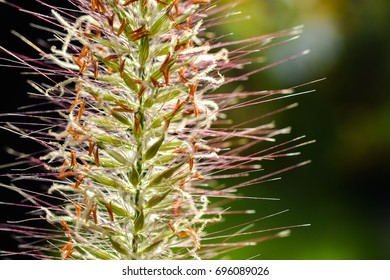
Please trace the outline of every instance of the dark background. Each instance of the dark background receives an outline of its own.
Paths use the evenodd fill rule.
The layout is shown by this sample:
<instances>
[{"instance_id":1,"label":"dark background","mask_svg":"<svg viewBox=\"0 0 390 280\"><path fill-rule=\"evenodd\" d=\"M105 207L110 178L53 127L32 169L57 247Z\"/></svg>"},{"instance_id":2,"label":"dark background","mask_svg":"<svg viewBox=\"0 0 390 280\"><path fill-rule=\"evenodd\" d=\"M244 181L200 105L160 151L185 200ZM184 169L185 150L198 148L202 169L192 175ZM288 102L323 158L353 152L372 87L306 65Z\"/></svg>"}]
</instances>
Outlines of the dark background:
<instances>
[{"instance_id":1,"label":"dark background","mask_svg":"<svg viewBox=\"0 0 390 280\"><path fill-rule=\"evenodd\" d=\"M250 15L253 19L218 27L222 34L234 32L234 39L260 35L301 24L306 26L300 39L262 54L271 62L307 49L312 50L309 55L253 76L245 86L247 90L271 89L291 86L322 78L327 79L306 87L317 92L273 104L250 107L245 111L231 114L235 118L250 118L257 112L299 101L300 106L276 117L278 127L293 126L291 138L306 134L308 139L316 139L317 143L300 148L302 155L290 163L311 159L311 164L283 175L283 180L259 186L248 191L258 192L265 196L280 197L280 201L237 204L237 208L249 207L255 209L260 217L290 208L289 213L264 221L261 228L297 224L310 223L311 227L294 229L290 237L268 241L255 248L244 248L236 252L233 258L244 258L259 253L261 259L390 259L390 186L389 182L390 164L390 100L389 96L390 58L388 28L390 24L390 4L384 0L369 1L305 0L248 0L236 9ZM31 16L0 3L0 45L8 49L37 57L31 49L10 33L12 28L33 41L47 36L45 32L40 32L29 26L30 21L41 22ZM0 71L1 91L1 112L14 112L16 108L29 103L25 93L31 89L17 69L1 67ZM1 164L14 160L4 152L3 147L8 146L23 150L33 144L26 140L21 140L5 131L0 131L0 148ZM0 219L4 222L20 215L23 211L0 204ZM0 232L1 248L15 248L15 243L8 234ZM1 201L20 201L20 196L1 189ZM31 1L14 1L29 9L40 10L39 5ZM269 165L270 169L284 166L290 162L281 160ZM7 177L0 177L1 182L7 183Z\"/></svg>"}]
</instances>

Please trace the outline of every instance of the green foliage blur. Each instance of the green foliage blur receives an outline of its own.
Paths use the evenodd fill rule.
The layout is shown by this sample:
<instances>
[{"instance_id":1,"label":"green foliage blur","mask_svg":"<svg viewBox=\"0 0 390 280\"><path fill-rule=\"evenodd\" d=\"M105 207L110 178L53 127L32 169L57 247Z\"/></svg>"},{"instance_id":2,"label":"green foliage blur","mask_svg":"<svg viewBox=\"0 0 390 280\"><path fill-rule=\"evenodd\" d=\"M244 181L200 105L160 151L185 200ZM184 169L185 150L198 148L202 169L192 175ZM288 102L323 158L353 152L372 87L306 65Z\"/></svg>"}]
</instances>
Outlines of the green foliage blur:
<instances>
[{"instance_id":1,"label":"green foliage blur","mask_svg":"<svg viewBox=\"0 0 390 280\"><path fill-rule=\"evenodd\" d=\"M317 143L299 148L303 155L264 164L265 170L276 170L309 159L313 160L311 164L283 174L281 180L250 187L246 190L247 194L280 198L280 201L267 201L241 202L237 207L256 209L257 213L248 219L271 214L286 209L290 212L258 222L258 229L288 225L311 223L310 227L294 228L290 237L265 241L256 247L246 247L234 253L234 258L242 259L259 254L258 259L290 259L373 260L390 258L390 94L388 83L390 76L390 37L386 28L390 26L390 3L385 0L370 1L366 0L246 0L236 8L244 17L250 15L251 19L219 26L219 32L234 33L229 39L256 36L304 24L304 32L299 39L259 54L265 57L266 62L248 67L254 69L308 49L312 50L309 54L251 77L245 86L246 90L275 89L290 87L322 78L326 80L305 86L305 90L315 89L316 93L311 93L272 104L253 106L232 115L236 118L251 118L270 109L297 102L300 106L276 116L277 127L292 126L290 138L305 135L309 139L315 139ZM242 221L242 214L233 218Z\"/></svg>"}]
</instances>

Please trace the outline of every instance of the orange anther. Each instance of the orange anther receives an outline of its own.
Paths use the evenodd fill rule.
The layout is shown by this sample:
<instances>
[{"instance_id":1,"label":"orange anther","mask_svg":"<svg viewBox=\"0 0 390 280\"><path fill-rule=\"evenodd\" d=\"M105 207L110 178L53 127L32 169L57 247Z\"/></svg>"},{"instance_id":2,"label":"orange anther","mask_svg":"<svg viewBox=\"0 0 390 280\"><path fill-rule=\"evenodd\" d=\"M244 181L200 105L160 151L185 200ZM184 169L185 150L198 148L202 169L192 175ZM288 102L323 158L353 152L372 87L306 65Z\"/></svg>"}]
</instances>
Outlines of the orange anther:
<instances>
[{"instance_id":1,"label":"orange anther","mask_svg":"<svg viewBox=\"0 0 390 280\"><path fill-rule=\"evenodd\" d=\"M198 84L192 84L190 85L189 86L189 90L190 88L189 95L189 99L190 97L192 101L194 97L198 86Z\"/></svg>"},{"instance_id":2,"label":"orange anther","mask_svg":"<svg viewBox=\"0 0 390 280\"><path fill-rule=\"evenodd\" d=\"M169 221L168 224L170 228L173 232L176 232L176 230L175 226L174 226L172 221Z\"/></svg>"},{"instance_id":3,"label":"orange anther","mask_svg":"<svg viewBox=\"0 0 390 280\"><path fill-rule=\"evenodd\" d=\"M143 26L129 33L130 34L132 35L132 40L134 40L135 41L148 36L150 35L149 31L147 30L145 25L143 25Z\"/></svg>"},{"instance_id":4,"label":"orange anther","mask_svg":"<svg viewBox=\"0 0 390 280\"><path fill-rule=\"evenodd\" d=\"M98 78L99 72L99 63L96 59L93 63L94 69L94 79L96 80Z\"/></svg>"},{"instance_id":5,"label":"orange anther","mask_svg":"<svg viewBox=\"0 0 390 280\"><path fill-rule=\"evenodd\" d=\"M83 100L80 105L79 111L77 116L76 119L78 121L80 120L84 111L86 103L85 100Z\"/></svg>"},{"instance_id":6,"label":"orange anther","mask_svg":"<svg viewBox=\"0 0 390 280\"><path fill-rule=\"evenodd\" d=\"M176 15L177 16L179 16L180 12L179 11L178 0L175 0L173 3L175 9Z\"/></svg>"},{"instance_id":7,"label":"orange anther","mask_svg":"<svg viewBox=\"0 0 390 280\"><path fill-rule=\"evenodd\" d=\"M179 239L180 238L185 238L190 236L190 233L187 231L183 231L177 235Z\"/></svg>"},{"instance_id":8,"label":"orange anther","mask_svg":"<svg viewBox=\"0 0 390 280\"><path fill-rule=\"evenodd\" d=\"M74 168L76 167L77 169L78 165L76 155L74 151L72 149L71 154L71 167Z\"/></svg>"},{"instance_id":9,"label":"orange anther","mask_svg":"<svg viewBox=\"0 0 390 280\"><path fill-rule=\"evenodd\" d=\"M138 94L138 98L141 98L145 92L146 91L146 87L142 85L140 90Z\"/></svg>"},{"instance_id":10,"label":"orange anther","mask_svg":"<svg viewBox=\"0 0 390 280\"><path fill-rule=\"evenodd\" d=\"M68 110L68 113L70 113L75 107L77 105L81 102L76 98L71 105Z\"/></svg>"},{"instance_id":11,"label":"orange anther","mask_svg":"<svg viewBox=\"0 0 390 280\"><path fill-rule=\"evenodd\" d=\"M73 187L77 189L78 188L79 188L85 177L86 176L80 176L82 177L78 177L76 181L76 182Z\"/></svg>"},{"instance_id":12,"label":"orange anther","mask_svg":"<svg viewBox=\"0 0 390 280\"><path fill-rule=\"evenodd\" d=\"M197 117L199 116L199 111L197 107L195 102L193 102L193 108L194 116Z\"/></svg>"},{"instance_id":13,"label":"orange anther","mask_svg":"<svg viewBox=\"0 0 390 280\"><path fill-rule=\"evenodd\" d=\"M67 233L70 233L70 229L66 222L64 221L60 221L60 223L65 229Z\"/></svg>"},{"instance_id":14,"label":"orange anther","mask_svg":"<svg viewBox=\"0 0 390 280\"><path fill-rule=\"evenodd\" d=\"M179 187L182 191L183 190L185 186L186 180L186 178L182 178L184 179L180 180Z\"/></svg>"},{"instance_id":15,"label":"orange anther","mask_svg":"<svg viewBox=\"0 0 390 280\"><path fill-rule=\"evenodd\" d=\"M182 83L186 83L189 81L187 80L189 79L185 78L184 73L186 72L187 68L185 67L181 67L179 70L178 74L179 74L180 80Z\"/></svg>"},{"instance_id":16,"label":"orange anther","mask_svg":"<svg viewBox=\"0 0 390 280\"><path fill-rule=\"evenodd\" d=\"M106 18L110 27L113 29L113 26L115 17L115 13L114 13L110 16L106 16Z\"/></svg>"},{"instance_id":17,"label":"orange anther","mask_svg":"<svg viewBox=\"0 0 390 280\"><path fill-rule=\"evenodd\" d=\"M92 205L92 210L91 208L92 212L95 225L96 224L98 223L97 214L97 207L96 203Z\"/></svg>"},{"instance_id":18,"label":"orange anther","mask_svg":"<svg viewBox=\"0 0 390 280\"><path fill-rule=\"evenodd\" d=\"M131 113L135 111L126 105L122 104L118 102L114 102L120 107L116 107L112 108L112 111L122 112L126 112Z\"/></svg>"},{"instance_id":19,"label":"orange anther","mask_svg":"<svg viewBox=\"0 0 390 280\"><path fill-rule=\"evenodd\" d=\"M159 72L162 72L167 68L168 64L172 61L171 58L171 54L168 52L164 61L161 65L159 70L161 71Z\"/></svg>"},{"instance_id":20,"label":"orange anther","mask_svg":"<svg viewBox=\"0 0 390 280\"><path fill-rule=\"evenodd\" d=\"M100 166L99 153L98 147L96 147L96 149L93 154L94 154L94 159L96 166Z\"/></svg>"},{"instance_id":21,"label":"orange anther","mask_svg":"<svg viewBox=\"0 0 390 280\"><path fill-rule=\"evenodd\" d=\"M164 70L163 74L165 82L167 86L170 84L170 70L169 68L165 70Z\"/></svg>"},{"instance_id":22,"label":"orange anther","mask_svg":"<svg viewBox=\"0 0 390 280\"><path fill-rule=\"evenodd\" d=\"M86 60L84 59L82 59L82 65L80 67L79 73L82 74L87 69L88 65Z\"/></svg>"},{"instance_id":23,"label":"orange anther","mask_svg":"<svg viewBox=\"0 0 390 280\"><path fill-rule=\"evenodd\" d=\"M194 178L201 180L205 180L205 177L198 172L197 171L193 177Z\"/></svg>"},{"instance_id":24,"label":"orange anther","mask_svg":"<svg viewBox=\"0 0 390 280\"><path fill-rule=\"evenodd\" d=\"M104 60L108 61L109 60L114 60L118 59L121 55L117 54L114 54L110 55L104 58Z\"/></svg>"},{"instance_id":25,"label":"orange anther","mask_svg":"<svg viewBox=\"0 0 390 280\"><path fill-rule=\"evenodd\" d=\"M140 1L138 0L130 0L126 1L123 5L124 6L126 6L137 1Z\"/></svg>"},{"instance_id":26,"label":"orange anther","mask_svg":"<svg viewBox=\"0 0 390 280\"><path fill-rule=\"evenodd\" d=\"M136 131L134 131L136 136L138 136L140 132L140 115L136 113L135 115L134 130Z\"/></svg>"},{"instance_id":27,"label":"orange anther","mask_svg":"<svg viewBox=\"0 0 390 280\"><path fill-rule=\"evenodd\" d=\"M127 20L125 19L124 19L121 24L117 32L117 36L119 37L125 29L128 24Z\"/></svg>"},{"instance_id":28,"label":"orange anther","mask_svg":"<svg viewBox=\"0 0 390 280\"><path fill-rule=\"evenodd\" d=\"M74 55L72 55L72 59L75 64L81 68L83 64L83 63L80 58ZM84 59L83 60L84 62Z\"/></svg>"},{"instance_id":29,"label":"orange anther","mask_svg":"<svg viewBox=\"0 0 390 280\"><path fill-rule=\"evenodd\" d=\"M67 244L60 249L61 255L62 255L62 259L65 260L69 258L74 251L73 249L72 242L72 238Z\"/></svg>"},{"instance_id":30,"label":"orange anther","mask_svg":"<svg viewBox=\"0 0 390 280\"><path fill-rule=\"evenodd\" d=\"M81 205L77 204L74 204L75 208L76 216L78 219L81 219Z\"/></svg>"},{"instance_id":31,"label":"orange anther","mask_svg":"<svg viewBox=\"0 0 390 280\"><path fill-rule=\"evenodd\" d=\"M159 82L158 82L157 78L156 80L153 76L149 79L151 79L151 81L155 87L163 87L163 85Z\"/></svg>"},{"instance_id":32,"label":"orange anther","mask_svg":"<svg viewBox=\"0 0 390 280\"><path fill-rule=\"evenodd\" d=\"M179 100L181 99L178 99L175 107L172 113L172 117L176 115L176 114L185 104L186 103Z\"/></svg>"},{"instance_id":33,"label":"orange anther","mask_svg":"<svg viewBox=\"0 0 390 280\"><path fill-rule=\"evenodd\" d=\"M93 11L97 11L99 13L103 13L103 14L107 12L107 11L104 5L101 0L91 0L91 10Z\"/></svg>"},{"instance_id":34,"label":"orange anther","mask_svg":"<svg viewBox=\"0 0 390 280\"><path fill-rule=\"evenodd\" d=\"M106 208L108 212L109 216L111 222L114 222L114 215L112 209L112 202L110 201L111 202L107 205L105 205Z\"/></svg>"},{"instance_id":35,"label":"orange anther","mask_svg":"<svg viewBox=\"0 0 390 280\"><path fill-rule=\"evenodd\" d=\"M61 179L72 176L76 175L76 173L72 171L67 171L65 172L60 172L56 177L57 179Z\"/></svg>"},{"instance_id":36,"label":"orange anther","mask_svg":"<svg viewBox=\"0 0 390 280\"><path fill-rule=\"evenodd\" d=\"M91 53L89 47L85 46L82 47L84 48L82 48L80 53L79 58L80 59L84 57L90 58Z\"/></svg>"},{"instance_id":37,"label":"orange anther","mask_svg":"<svg viewBox=\"0 0 390 280\"><path fill-rule=\"evenodd\" d=\"M90 141L89 144L88 155L91 156L93 152L94 148L96 144L96 142L94 142Z\"/></svg>"},{"instance_id":38,"label":"orange anther","mask_svg":"<svg viewBox=\"0 0 390 280\"><path fill-rule=\"evenodd\" d=\"M119 69L120 77L122 78L124 77L125 67L126 59L123 59L120 65L120 71Z\"/></svg>"}]
</instances>

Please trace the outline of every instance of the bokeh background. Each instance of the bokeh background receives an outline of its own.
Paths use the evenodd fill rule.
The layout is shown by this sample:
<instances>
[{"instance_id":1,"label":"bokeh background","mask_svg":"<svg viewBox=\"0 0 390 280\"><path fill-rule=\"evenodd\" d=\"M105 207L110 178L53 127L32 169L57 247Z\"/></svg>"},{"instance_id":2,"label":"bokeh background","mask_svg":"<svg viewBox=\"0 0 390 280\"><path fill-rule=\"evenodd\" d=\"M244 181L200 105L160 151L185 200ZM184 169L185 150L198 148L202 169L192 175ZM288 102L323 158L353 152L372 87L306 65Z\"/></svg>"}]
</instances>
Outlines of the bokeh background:
<instances>
[{"instance_id":1,"label":"bokeh background","mask_svg":"<svg viewBox=\"0 0 390 280\"><path fill-rule=\"evenodd\" d=\"M234 207L245 209L256 209L258 217L289 209L287 213L262 221L257 228L265 228L310 223L310 227L293 229L291 237L269 240L256 247L249 247L236 251L231 257L241 259L258 254L260 259L390 259L390 93L389 89L390 71L390 3L385 0L246 0L235 9L252 18L238 22L227 23L218 27L218 32L235 34L228 39L256 36L304 24L304 32L299 39L259 54L266 58L266 64L310 48L309 54L251 77L244 87L249 90L272 89L292 86L323 78L327 79L304 87L316 92L270 104L250 107L245 111L231 114L236 119L254 117L256 114L299 101L299 107L279 115L274 119L279 127L292 126L291 138L303 135L318 142L299 148L303 155L293 158L267 163L266 168L276 170L311 158L311 164L282 175L282 180L249 188L245 191L263 196L278 197L279 201L238 202ZM0 45L23 53L32 52L8 31L14 29L34 40L45 35L36 33L28 24L33 17L0 4ZM0 68L1 90L1 112L12 111L25 104L26 93L29 89L16 69ZM1 147L9 145L23 147L16 137L0 130ZM12 213L7 206L1 205L0 217L3 223ZM13 239L1 232L0 246L11 245ZM1 200L18 197L2 190ZM1 163L12 160L1 150ZM13 1L23 3L29 8L36 6L32 1ZM243 220L248 217L232 216L232 219ZM264 64L248 66L253 69Z\"/></svg>"}]
</instances>

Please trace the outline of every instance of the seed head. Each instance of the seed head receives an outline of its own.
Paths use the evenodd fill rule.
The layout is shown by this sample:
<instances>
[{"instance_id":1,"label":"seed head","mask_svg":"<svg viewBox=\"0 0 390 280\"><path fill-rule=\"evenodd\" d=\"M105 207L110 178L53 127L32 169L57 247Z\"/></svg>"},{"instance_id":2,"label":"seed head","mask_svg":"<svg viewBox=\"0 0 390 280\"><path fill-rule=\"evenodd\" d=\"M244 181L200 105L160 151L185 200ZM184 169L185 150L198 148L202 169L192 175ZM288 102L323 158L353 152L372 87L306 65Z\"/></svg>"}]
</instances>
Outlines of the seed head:
<instances>
[{"instance_id":1,"label":"seed head","mask_svg":"<svg viewBox=\"0 0 390 280\"><path fill-rule=\"evenodd\" d=\"M267 199L239 194L242 188L274 179L277 174L307 163L303 163L253 178L248 177L251 172L260 172L260 161L296 154L289 151L303 144L300 138L260 149L260 144L274 142L277 135L289 133L289 128L276 129L273 122L252 127L246 125L296 106L289 106L233 125L224 115L229 111L281 98L295 94L292 88L268 91L247 92L243 91L215 92L221 86L246 80L249 76L264 69L268 66L237 76L230 76L230 70L243 68L250 60L249 55L267 45L270 41L287 42L301 32L300 27L239 41L221 42L213 38L208 30L234 5L205 0L68 0L71 8L62 8L42 3L51 9L51 15L35 15L52 25L53 36L56 41L50 51L44 50L21 35L17 35L37 50L42 60L27 60L3 48L18 63L47 78L49 83L29 82L37 94L49 101L54 108L33 113L28 111L19 113L20 118L38 119L44 128L36 130L31 126L19 126L9 123L3 128L40 143L44 149L39 156L32 154L25 157L46 170L45 177L38 174L32 175L33 180L40 179L51 184L46 195L12 186L5 186L21 193L31 204L35 212L53 226L49 229L4 225L5 229L47 240L49 244L26 243L24 247L30 255L40 258L85 259L184 259L215 258L233 249L253 245L265 238L255 237L244 241L234 238L258 234L267 230L248 231L246 223L213 232L208 230L208 225L222 221L222 216L252 214L252 210L230 210L226 203L238 199ZM214 181L223 178L243 178L241 182L224 187ZM281 231L266 238L287 236L286 227L274 230ZM60 199L60 203L48 202L41 197Z\"/></svg>"}]
</instances>

